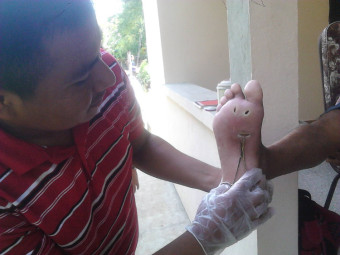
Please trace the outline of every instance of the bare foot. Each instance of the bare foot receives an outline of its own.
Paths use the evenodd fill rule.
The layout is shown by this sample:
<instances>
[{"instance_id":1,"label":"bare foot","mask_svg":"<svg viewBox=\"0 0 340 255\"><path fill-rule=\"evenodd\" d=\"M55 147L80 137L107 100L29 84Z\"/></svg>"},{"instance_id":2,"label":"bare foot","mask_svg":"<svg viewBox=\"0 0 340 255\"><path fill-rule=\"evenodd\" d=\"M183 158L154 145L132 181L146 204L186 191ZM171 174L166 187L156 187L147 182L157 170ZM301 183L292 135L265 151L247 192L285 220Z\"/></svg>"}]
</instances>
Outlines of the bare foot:
<instances>
[{"instance_id":1,"label":"bare foot","mask_svg":"<svg viewBox=\"0 0 340 255\"><path fill-rule=\"evenodd\" d=\"M218 148L223 174L222 181L233 183L241 177L246 171L255 167L259 167L261 139L261 128L264 115L263 104L263 95L261 85L256 81L252 80L247 83L243 93L239 84L233 84L230 89L226 90L225 94L217 108L217 112L213 122L213 128ZM240 157L243 152L244 158Z\"/></svg>"}]
</instances>

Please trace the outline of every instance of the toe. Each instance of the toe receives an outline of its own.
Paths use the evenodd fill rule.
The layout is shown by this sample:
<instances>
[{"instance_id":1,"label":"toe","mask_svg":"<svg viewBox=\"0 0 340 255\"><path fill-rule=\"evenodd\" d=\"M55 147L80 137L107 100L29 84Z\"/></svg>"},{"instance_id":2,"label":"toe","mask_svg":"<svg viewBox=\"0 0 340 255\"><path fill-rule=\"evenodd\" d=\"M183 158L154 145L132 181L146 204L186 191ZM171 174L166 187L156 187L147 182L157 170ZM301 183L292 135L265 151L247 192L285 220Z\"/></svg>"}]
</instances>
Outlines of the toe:
<instances>
[{"instance_id":1,"label":"toe","mask_svg":"<svg viewBox=\"0 0 340 255\"><path fill-rule=\"evenodd\" d=\"M226 99L226 101L228 101L234 98L234 96L233 92L229 89L227 89L224 94L224 96Z\"/></svg>"},{"instance_id":2,"label":"toe","mask_svg":"<svg viewBox=\"0 0 340 255\"><path fill-rule=\"evenodd\" d=\"M229 101L228 97L224 96L220 99L220 103L222 106L227 103L228 99Z\"/></svg>"},{"instance_id":3,"label":"toe","mask_svg":"<svg viewBox=\"0 0 340 255\"><path fill-rule=\"evenodd\" d=\"M225 95L223 97L222 96L218 105L217 104L216 112L220 112L219 111L222 107L222 106L226 104L228 100L231 100L227 98L229 97Z\"/></svg>"},{"instance_id":4,"label":"toe","mask_svg":"<svg viewBox=\"0 0 340 255\"><path fill-rule=\"evenodd\" d=\"M230 100L234 98L234 96L233 92L229 89L228 88L225 92L223 97L221 97L220 101L216 109L217 112L219 112L219 111L222 107L224 105Z\"/></svg>"},{"instance_id":5,"label":"toe","mask_svg":"<svg viewBox=\"0 0 340 255\"><path fill-rule=\"evenodd\" d=\"M233 94L235 98L239 98L244 99L245 97L242 91L242 89L240 85L236 83L234 83L231 87L231 89L230 89Z\"/></svg>"},{"instance_id":6,"label":"toe","mask_svg":"<svg viewBox=\"0 0 340 255\"><path fill-rule=\"evenodd\" d=\"M258 103L262 104L263 98L263 94L261 86L259 82L255 80L252 80L248 82L245 87L244 92L246 99L251 102Z\"/></svg>"}]
</instances>

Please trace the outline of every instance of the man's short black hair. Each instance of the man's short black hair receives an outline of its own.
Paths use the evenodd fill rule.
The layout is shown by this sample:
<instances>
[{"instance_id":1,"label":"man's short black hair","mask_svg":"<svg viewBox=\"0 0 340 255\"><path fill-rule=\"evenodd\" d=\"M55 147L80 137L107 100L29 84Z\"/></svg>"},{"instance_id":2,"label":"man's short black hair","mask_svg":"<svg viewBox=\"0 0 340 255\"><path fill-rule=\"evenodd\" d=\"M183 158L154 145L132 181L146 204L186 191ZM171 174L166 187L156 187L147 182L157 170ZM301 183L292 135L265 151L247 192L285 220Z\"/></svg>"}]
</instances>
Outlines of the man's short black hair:
<instances>
[{"instance_id":1,"label":"man's short black hair","mask_svg":"<svg viewBox=\"0 0 340 255\"><path fill-rule=\"evenodd\" d=\"M42 76L46 74L53 66L46 54L46 45L44 45L45 39L52 39L56 33L74 29L82 26L87 20L95 15L91 0L0 0L0 89L8 90L15 93L23 98L27 98L33 95L35 88Z\"/></svg>"}]
</instances>

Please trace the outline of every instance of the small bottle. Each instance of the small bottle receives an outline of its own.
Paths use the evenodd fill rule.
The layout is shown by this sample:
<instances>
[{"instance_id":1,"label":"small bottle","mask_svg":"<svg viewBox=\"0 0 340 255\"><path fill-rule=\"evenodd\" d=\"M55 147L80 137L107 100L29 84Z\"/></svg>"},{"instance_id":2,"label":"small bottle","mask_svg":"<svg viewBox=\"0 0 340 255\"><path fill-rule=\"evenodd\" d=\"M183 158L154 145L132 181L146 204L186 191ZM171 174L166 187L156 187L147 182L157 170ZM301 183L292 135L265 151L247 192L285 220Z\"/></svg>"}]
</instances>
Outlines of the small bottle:
<instances>
[{"instance_id":1,"label":"small bottle","mask_svg":"<svg viewBox=\"0 0 340 255\"><path fill-rule=\"evenodd\" d=\"M230 80L224 80L222 81L218 84L216 88L217 90L217 95L218 103L220 103L220 100L222 96L223 96L226 89L230 89L232 84Z\"/></svg>"}]
</instances>

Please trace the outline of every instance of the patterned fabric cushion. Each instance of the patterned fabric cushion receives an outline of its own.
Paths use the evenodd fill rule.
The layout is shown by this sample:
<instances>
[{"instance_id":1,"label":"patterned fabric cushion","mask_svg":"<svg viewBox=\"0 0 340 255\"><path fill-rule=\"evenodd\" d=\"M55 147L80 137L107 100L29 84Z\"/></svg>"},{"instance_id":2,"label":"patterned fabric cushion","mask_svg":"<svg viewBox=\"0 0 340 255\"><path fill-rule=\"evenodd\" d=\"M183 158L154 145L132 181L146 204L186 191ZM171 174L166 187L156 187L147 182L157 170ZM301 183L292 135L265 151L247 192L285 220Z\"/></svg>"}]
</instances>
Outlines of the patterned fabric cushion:
<instances>
[{"instance_id":1,"label":"patterned fabric cushion","mask_svg":"<svg viewBox=\"0 0 340 255\"><path fill-rule=\"evenodd\" d=\"M320 51L322 78L323 85L324 99L325 110L332 106L336 103L337 99L340 95L340 48L339 50L340 42L340 22L337 21L332 23L325 28L322 33L320 39Z\"/></svg>"}]
</instances>

